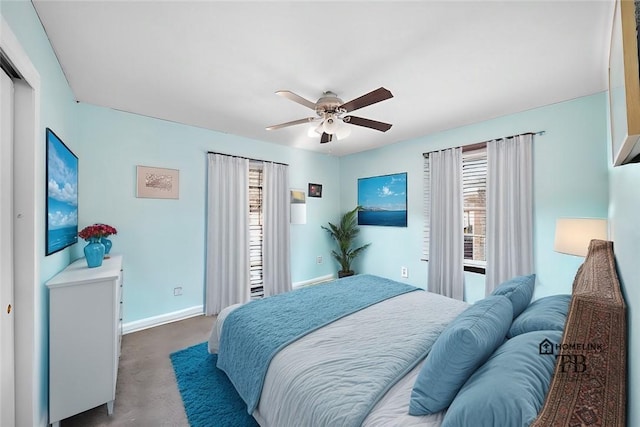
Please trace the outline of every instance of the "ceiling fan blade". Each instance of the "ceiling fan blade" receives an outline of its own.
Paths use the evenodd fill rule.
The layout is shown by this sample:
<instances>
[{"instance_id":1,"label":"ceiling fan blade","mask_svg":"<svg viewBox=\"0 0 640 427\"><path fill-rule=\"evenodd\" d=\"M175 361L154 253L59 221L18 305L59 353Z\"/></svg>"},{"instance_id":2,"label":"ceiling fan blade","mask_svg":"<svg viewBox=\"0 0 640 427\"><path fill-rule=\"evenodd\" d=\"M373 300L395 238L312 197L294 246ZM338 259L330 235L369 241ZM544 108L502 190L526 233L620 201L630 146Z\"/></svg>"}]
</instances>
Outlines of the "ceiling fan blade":
<instances>
[{"instance_id":1,"label":"ceiling fan blade","mask_svg":"<svg viewBox=\"0 0 640 427\"><path fill-rule=\"evenodd\" d=\"M288 99L295 102L307 107L313 110L316 108L316 104L290 91L286 90L280 90L275 92L275 93Z\"/></svg>"},{"instance_id":2,"label":"ceiling fan blade","mask_svg":"<svg viewBox=\"0 0 640 427\"><path fill-rule=\"evenodd\" d=\"M292 121L279 124L266 127L266 130L275 130L290 126L307 123L318 120L320 119L317 117L308 117L306 118Z\"/></svg>"},{"instance_id":3,"label":"ceiling fan blade","mask_svg":"<svg viewBox=\"0 0 640 427\"><path fill-rule=\"evenodd\" d=\"M321 144L331 142L332 138L332 134L328 134L323 132L320 142Z\"/></svg>"},{"instance_id":4,"label":"ceiling fan blade","mask_svg":"<svg viewBox=\"0 0 640 427\"><path fill-rule=\"evenodd\" d=\"M373 120L354 116L346 116L343 118L343 122L355 125L374 129L379 131L384 132L388 131L392 126L392 124L390 124Z\"/></svg>"},{"instance_id":5,"label":"ceiling fan blade","mask_svg":"<svg viewBox=\"0 0 640 427\"><path fill-rule=\"evenodd\" d=\"M364 95L358 98L352 100L343 104L338 108L344 109L347 113L382 101L393 97L392 93L388 90L382 87L379 88Z\"/></svg>"}]
</instances>

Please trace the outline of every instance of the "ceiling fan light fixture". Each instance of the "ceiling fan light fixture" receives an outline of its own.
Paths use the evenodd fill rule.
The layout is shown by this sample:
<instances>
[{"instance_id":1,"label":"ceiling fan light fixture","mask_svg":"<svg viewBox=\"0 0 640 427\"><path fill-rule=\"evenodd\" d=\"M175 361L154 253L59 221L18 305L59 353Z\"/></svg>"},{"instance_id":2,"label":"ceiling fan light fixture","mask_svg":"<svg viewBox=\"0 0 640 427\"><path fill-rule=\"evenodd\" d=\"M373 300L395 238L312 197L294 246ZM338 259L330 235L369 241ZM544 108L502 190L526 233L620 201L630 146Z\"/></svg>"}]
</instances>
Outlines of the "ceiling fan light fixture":
<instances>
[{"instance_id":1,"label":"ceiling fan light fixture","mask_svg":"<svg viewBox=\"0 0 640 427\"><path fill-rule=\"evenodd\" d=\"M351 133L351 127L347 125L343 124L344 125L340 125L335 134L337 140L341 140L347 138Z\"/></svg>"},{"instance_id":2,"label":"ceiling fan light fixture","mask_svg":"<svg viewBox=\"0 0 640 427\"><path fill-rule=\"evenodd\" d=\"M324 121L322 125L322 126L324 133L330 134L334 134L337 132L339 125L337 119L334 115L329 115Z\"/></svg>"}]
</instances>

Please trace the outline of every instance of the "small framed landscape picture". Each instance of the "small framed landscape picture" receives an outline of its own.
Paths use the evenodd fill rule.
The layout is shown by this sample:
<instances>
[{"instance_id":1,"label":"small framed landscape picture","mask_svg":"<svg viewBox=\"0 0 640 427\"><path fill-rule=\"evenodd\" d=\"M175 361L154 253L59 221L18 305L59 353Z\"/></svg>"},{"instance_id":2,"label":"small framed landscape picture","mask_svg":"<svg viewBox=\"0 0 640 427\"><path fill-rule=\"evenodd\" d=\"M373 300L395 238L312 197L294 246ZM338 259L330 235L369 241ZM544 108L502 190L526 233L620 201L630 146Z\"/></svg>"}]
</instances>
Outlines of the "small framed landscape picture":
<instances>
[{"instance_id":1,"label":"small framed landscape picture","mask_svg":"<svg viewBox=\"0 0 640 427\"><path fill-rule=\"evenodd\" d=\"M305 193L303 189L290 189L290 224L306 224L306 206Z\"/></svg>"},{"instance_id":2,"label":"small framed landscape picture","mask_svg":"<svg viewBox=\"0 0 640 427\"><path fill-rule=\"evenodd\" d=\"M321 198L322 196L322 185L320 184L309 183L308 186L308 196L311 197Z\"/></svg>"},{"instance_id":3,"label":"small framed landscape picture","mask_svg":"<svg viewBox=\"0 0 640 427\"><path fill-rule=\"evenodd\" d=\"M172 169L142 166L137 165L137 188L136 197L143 198L179 199L179 170Z\"/></svg>"},{"instance_id":4,"label":"small framed landscape picture","mask_svg":"<svg viewBox=\"0 0 640 427\"><path fill-rule=\"evenodd\" d=\"M305 204L305 197L304 190L297 190L294 189L290 190L290 203L293 204Z\"/></svg>"}]
</instances>

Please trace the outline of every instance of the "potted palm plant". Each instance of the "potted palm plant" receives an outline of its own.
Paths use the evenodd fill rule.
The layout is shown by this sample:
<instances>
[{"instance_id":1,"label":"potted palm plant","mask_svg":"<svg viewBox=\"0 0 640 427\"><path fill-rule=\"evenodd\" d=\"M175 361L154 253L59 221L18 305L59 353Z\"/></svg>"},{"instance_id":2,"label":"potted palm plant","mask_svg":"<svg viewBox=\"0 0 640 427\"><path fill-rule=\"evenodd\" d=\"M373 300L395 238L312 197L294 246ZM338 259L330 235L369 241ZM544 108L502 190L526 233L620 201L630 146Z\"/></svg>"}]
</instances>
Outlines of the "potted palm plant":
<instances>
[{"instance_id":1,"label":"potted palm plant","mask_svg":"<svg viewBox=\"0 0 640 427\"><path fill-rule=\"evenodd\" d=\"M329 227L320 226L328 232L338 245L338 251L332 249L332 255L338 262L340 266L338 273L339 278L353 275L354 271L351 268L352 261L371 244L369 243L356 248L352 248L353 242L360 230L357 226L357 212L362 208L358 206L342 215L339 225L328 223Z\"/></svg>"}]
</instances>

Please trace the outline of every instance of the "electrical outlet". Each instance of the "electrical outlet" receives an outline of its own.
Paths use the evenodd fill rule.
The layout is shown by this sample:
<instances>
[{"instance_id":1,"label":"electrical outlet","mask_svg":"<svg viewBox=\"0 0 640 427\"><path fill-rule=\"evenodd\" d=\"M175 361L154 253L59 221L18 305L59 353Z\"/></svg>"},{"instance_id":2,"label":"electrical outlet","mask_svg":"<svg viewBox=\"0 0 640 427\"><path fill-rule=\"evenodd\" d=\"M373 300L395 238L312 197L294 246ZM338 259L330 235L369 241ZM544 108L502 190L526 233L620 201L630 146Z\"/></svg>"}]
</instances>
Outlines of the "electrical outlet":
<instances>
[{"instance_id":1,"label":"electrical outlet","mask_svg":"<svg viewBox=\"0 0 640 427\"><path fill-rule=\"evenodd\" d=\"M317 264L322 264L323 262L323 257L321 256L317 256L316 261Z\"/></svg>"},{"instance_id":2,"label":"electrical outlet","mask_svg":"<svg viewBox=\"0 0 640 427\"><path fill-rule=\"evenodd\" d=\"M404 278L408 278L408 271L407 267L403 267L405 266L401 267L401 277Z\"/></svg>"},{"instance_id":3,"label":"electrical outlet","mask_svg":"<svg viewBox=\"0 0 640 427\"><path fill-rule=\"evenodd\" d=\"M182 294L182 287L175 287L174 290L174 296L181 296Z\"/></svg>"}]
</instances>

